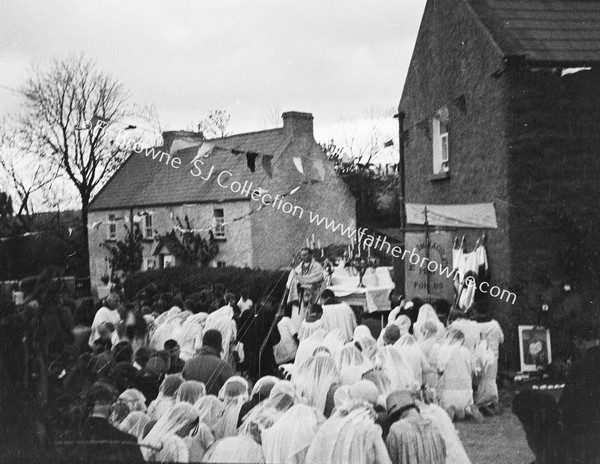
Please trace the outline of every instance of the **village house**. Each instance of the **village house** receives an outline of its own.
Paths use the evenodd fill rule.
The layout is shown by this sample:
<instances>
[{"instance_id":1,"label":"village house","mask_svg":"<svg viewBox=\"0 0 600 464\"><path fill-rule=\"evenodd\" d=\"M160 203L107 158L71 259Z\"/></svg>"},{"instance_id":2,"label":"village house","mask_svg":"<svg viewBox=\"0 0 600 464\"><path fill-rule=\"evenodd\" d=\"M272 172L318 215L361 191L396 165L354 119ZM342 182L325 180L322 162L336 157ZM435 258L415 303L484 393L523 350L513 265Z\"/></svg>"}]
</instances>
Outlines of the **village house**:
<instances>
[{"instance_id":1,"label":"village house","mask_svg":"<svg viewBox=\"0 0 600 464\"><path fill-rule=\"evenodd\" d=\"M283 114L283 127L208 140L200 133L179 131L163 133L163 146L132 153L126 161L93 200L89 209L89 242L91 287L95 289L109 272L108 251L104 245L125 239L127 225L132 221L139 225L144 238L142 270L174 266L180 263L171 239L157 239L174 230L177 238L189 226L207 240L211 230L220 250L209 265L277 269L289 267L302 246L347 245L351 240L337 231L326 230L325 224L310 223L311 212L355 230L355 199L315 140L313 134L313 117L310 113L288 112Z\"/></svg>"},{"instance_id":2,"label":"village house","mask_svg":"<svg viewBox=\"0 0 600 464\"><path fill-rule=\"evenodd\" d=\"M472 250L477 240L486 232L491 284L516 292L516 303L489 296L487 302L504 325L510 344L514 341L515 325L546 323L544 312L555 314L576 281L580 291L597 283L600 255L596 252L600 218L600 129L600 1L582 1L428 0L399 106L401 156L404 160L405 197L407 204L461 206L463 212L492 205L497 227L430 227L431 232L449 233L447 256L451 256L452 238L465 236L466 250Z\"/></svg>"}]
</instances>

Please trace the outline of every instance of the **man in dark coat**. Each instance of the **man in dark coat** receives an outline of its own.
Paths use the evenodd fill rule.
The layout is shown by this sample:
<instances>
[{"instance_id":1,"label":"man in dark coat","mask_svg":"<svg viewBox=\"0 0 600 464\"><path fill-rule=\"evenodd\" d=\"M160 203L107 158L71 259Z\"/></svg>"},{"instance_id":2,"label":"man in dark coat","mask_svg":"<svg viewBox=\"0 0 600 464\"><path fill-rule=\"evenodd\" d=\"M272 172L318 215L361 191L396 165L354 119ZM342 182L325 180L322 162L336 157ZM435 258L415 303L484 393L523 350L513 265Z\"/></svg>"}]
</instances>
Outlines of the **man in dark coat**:
<instances>
[{"instance_id":1,"label":"man in dark coat","mask_svg":"<svg viewBox=\"0 0 600 464\"><path fill-rule=\"evenodd\" d=\"M276 311L271 301L265 301L263 304L246 311L240 316L238 336L238 340L244 344L244 364L251 379L255 381L260 378L266 375L274 375L277 371L277 365L275 361L273 350L273 346L279 343L281 337L275 323ZM261 356L259 357L260 350L266 339L266 344Z\"/></svg>"},{"instance_id":2,"label":"man in dark coat","mask_svg":"<svg viewBox=\"0 0 600 464\"><path fill-rule=\"evenodd\" d=\"M182 375L185 380L195 380L205 383L207 395L218 395L219 391L226 381L234 375L234 371L230 365L221 359L220 355L222 351L222 334L217 330L211 329L204 332L202 346L197 355L188 360L184 365Z\"/></svg>"},{"instance_id":3,"label":"man in dark coat","mask_svg":"<svg viewBox=\"0 0 600 464\"><path fill-rule=\"evenodd\" d=\"M73 453L65 453L65 457L74 462L98 463L111 462L144 463L144 460L137 442L137 438L119 430L111 425L108 420L111 413L112 407L117 398L117 393L110 385L98 382L91 386L88 395L94 406L92 413L81 429L81 441L75 448Z\"/></svg>"}]
</instances>

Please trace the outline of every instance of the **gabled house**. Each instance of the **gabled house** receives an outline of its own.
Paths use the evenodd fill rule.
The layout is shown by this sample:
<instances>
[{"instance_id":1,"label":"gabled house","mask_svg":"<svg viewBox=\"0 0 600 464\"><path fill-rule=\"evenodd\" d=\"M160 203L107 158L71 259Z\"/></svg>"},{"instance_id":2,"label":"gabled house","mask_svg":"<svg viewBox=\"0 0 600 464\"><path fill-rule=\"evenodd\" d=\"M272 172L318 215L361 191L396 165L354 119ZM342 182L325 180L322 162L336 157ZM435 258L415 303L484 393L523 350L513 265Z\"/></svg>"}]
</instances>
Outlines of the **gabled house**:
<instances>
[{"instance_id":1,"label":"gabled house","mask_svg":"<svg viewBox=\"0 0 600 464\"><path fill-rule=\"evenodd\" d=\"M144 238L142 270L180 265L180 258L172 251L177 248L167 240L157 240L173 230L178 234L192 229L208 240L210 232L218 244L219 252L210 265L274 269L289 267L301 247L307 244L324 247L349 243L351 239L314 221L316 214L355 230L355 199L313 138L313 117L310 113L288 112L283 114L283 127L207 140L198 132L165 132L163 146L132 153L127 160L92 201L89 211L89 237L90 271L92 287L98 286L101 276L108 273L108 251L101 245L123 239L126 233L124 226L132 221L139 225Z\"/></svg>"},{"instance_id":2,"label":"gabled house","mask_svg":"<svg viewBox=\"0 0 600 464\"><path fill-rule=\"evenodd\" d=\"M600 1L428 0L399 105L401 148L404 159L406 203L435 205L461 205L493 203L498 227L487 231L487 246L492 285L510 289L517 294L516 304L497 298L487 299L505 323L543 323L542 308L552 311L561 289L576 280L580 288L598 283L600 256L596 253L600 214ZM472 248L482 231L460 226L448 230L460 237L466 235L467 248Z\"/></svg>"}]
</instances>

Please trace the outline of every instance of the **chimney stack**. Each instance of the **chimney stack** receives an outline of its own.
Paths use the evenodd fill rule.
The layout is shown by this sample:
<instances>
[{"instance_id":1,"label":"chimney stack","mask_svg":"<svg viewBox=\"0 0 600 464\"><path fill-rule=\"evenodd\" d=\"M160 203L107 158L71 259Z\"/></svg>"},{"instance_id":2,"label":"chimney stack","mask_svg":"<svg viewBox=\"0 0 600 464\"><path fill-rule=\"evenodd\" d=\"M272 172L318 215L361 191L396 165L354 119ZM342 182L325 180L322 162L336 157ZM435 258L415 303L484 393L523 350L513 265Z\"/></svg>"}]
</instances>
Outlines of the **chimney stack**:
<instances>
[{"instance_id":1,"label":"chimney stack","mask_svg":"<svg viewBox=\"0 0 600 464\"><path fill-rule=\"evenodd\" d=\"M313 128L313 117L311 113L295 112L286 112L282 114L284 134L287 136L298 137L309 137L314 139Z\"/></svg>"}]
</instances>

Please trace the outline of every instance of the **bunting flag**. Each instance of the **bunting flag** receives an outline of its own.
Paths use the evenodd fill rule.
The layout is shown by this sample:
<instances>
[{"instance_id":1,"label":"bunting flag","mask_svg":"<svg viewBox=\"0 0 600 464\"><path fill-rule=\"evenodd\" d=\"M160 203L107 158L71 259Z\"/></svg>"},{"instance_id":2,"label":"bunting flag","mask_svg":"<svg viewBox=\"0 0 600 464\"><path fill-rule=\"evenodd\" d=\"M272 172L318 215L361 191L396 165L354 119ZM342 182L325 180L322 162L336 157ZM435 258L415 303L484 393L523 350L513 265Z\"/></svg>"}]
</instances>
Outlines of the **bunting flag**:
<instances>
[{"instance_id":1,"label":"bunting flag","mask_svg":"<svg viewBox=\"0 0 600 464\"><path fill-rule=\"evenodd\" d=\"M248 151L246 154L248 168L249 168L251 172L255 172L255 163L256 159L259 155L260 154L256 153Z\"/></svg>"},{"instance_id":2,"label":"bunting flag","mask_svg":"<svg viewBox=\"0 0 600 464\"><path fill-rule=\"evenodd\" d=\"M24 237L36 236L43 233L44 232L38 231L36 232L27 232L23 234L14 236L0 238L0 242L2 242L10 240L15 238Z\"/></svg>"},{"instance_id":3,"label":"bunting flag","mask_svg":"<svg viewBox=\"0 0 600 464\"><path fill-rule=\"evenodd\" d=\"M319 176L319 179L321 182L325 180L325 167L322 159L314 159L313 162L313 166L317 172Z\"/></svg>"},{"instance_id":4,"label":"bunting flag","mask_svg":"<svg viewBox=\"0 0 600 464\"><path fill-rule=\"evenodd\" d=\"M242 150L236 149L234 148L229 151L233 152L231 153L237 156L238 155L246 153Z\"/></svg>"},{"instance_id":5,"label":"bunting flag","mask_svg":"<svg viewBox=\"0 0 600 464\"><path fill-rule=\"evenodd\" d=\"M193 159L190 164L192 164L199 159L206 158L208 158L212 153L215 146L214 144L208 142L204 142L198 149L198 151L196 155Z\"/></svg>"},{"instance_id":6,"label":"bunting flag","mask_svg":"<svg viewBox=\"0 0 600 464\"><path fill-rule=\"evenodd\" d=\"M305 174L303 166L302 158L298 157L294 157L293 160L295 166L299 173L300 173L304 176Z\"/></svg>"},{"instance_id":7,"label":"bunting flag","mask_svg":"<svg viewBox=\"0 0 600 464\"><path fill-rule=\"evenodd\" d=\"M262 166L264 170L267 174L269 178L272 178L272 166L271 162L273 157L269 155L263 155L262 158Z\"/></svg>"},{"instance_id":8,"label":"bunting flag","mask_svg":"<svg viewBox=\"0 0 600 464\"><path fill-rule=\"evenodd\" d=\"M394 145L393 139L390 140L384 143L384 147L389 147Z\"/></svg>"},{"instance_id":9,"label":"bunting flag","mask_svg":"<svg viewBox=\"0 0 600 464\"><path fill-rule=\"evenodd\" d=\"M299 187L296 187L289 192L289 195L291 195L295 194L299 190L301 186L297 186Z\"/></svg>"},{"instance_id":10,"label":"bunting flag","mask_svg":"<svg viewBox=\"0 0 600 464\"><path fill-rule=\"evenodd\" d=\"M100 123L103 123L99 126L102 128L108 124L109 120L110 119L103 118L96 115L94 115L91 119L90 121L91 125L90 130L93 132L100 121Z\"/></svg>"},{"instance_id":11,"label":"bunting flag","mask_svg":"<svg viewBox=\"0 0 600 464\"><path fill-rule=\"evenodd\" d=\"M72 227L68 227L68 232L70 237L71 236L74 230L74 228Z\"/></svg>"}]
</instances>

